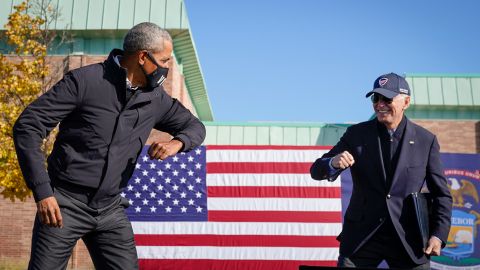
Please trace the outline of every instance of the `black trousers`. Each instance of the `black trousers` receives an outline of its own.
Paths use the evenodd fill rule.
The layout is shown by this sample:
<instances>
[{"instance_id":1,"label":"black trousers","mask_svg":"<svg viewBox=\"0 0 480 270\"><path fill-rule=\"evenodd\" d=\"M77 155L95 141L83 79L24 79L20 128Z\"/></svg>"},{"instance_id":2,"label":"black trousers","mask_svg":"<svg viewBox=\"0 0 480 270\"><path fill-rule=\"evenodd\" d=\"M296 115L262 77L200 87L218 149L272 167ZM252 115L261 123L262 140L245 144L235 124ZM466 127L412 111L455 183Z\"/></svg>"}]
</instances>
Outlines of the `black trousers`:
<instances>
[{"instance_id":1,"label":"black trousers","mask_svg":"<svg viewBox=\"0 0 480 270\"><path fill-rule=\"evenodd\" d=\"M369 240L352 255L348 257L340 256L339 255L338 266L354 268L358 267L373 268L377 268L384 259L390 268L397 269L413 269L417 270L430 269L430 264L429 262L419 265L414 263L406 251L392 224L390 219L387 219Z\"/></svg>"},{"instance_id":2,"label":"black trousers","mask_svg":"<svg viewBox=\"0 0 480 270\"><path fill-rule=\"evenodd\" d=\"M78 240L82 238L86 245L96 269L138 269L138 261L131 224L126 215L124 209L128 206L128 202L120 196L110 205L101 209L94 209L79 201L72 198L58 190L55 190L55 197L60 207L64 228L53 228L42 224L37 214L33 230L31 256L28 269L46 270L51 269L66 269L73 248Z\"/></svg>"}]
</instances>

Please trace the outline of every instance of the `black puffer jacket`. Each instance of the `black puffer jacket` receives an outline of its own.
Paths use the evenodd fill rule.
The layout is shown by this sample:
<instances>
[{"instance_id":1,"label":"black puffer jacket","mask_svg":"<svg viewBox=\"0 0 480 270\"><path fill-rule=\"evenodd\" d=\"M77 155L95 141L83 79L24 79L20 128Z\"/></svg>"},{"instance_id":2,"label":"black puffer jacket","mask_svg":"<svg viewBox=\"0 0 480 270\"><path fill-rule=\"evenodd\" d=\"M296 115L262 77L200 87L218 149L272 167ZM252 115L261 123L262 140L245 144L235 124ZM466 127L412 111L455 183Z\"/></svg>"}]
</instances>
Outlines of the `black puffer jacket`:
<instances>
[{"instance_id":1,"label":"black puffer jacket","mask_svg":"<svg viewBox=\"0 0 480 270\"><path fill-rule=\"evenodd\" d=\"M152 128L169 133L184 143L184 151L189 150L203 142L205 135L205 126L175 99L173 99L160 87L148 90L138 90L125 105L126 77L126 70L118 66L114 59L115 55L122 54L122 50L114 49L105 62L87 66L71 71L49 91L30 104L20 116L14 126L14 140L19 161L27 186L32 189L36 201L53 195L52 186L73 187L68 190L82 192L83 188L94 190L93 198L87 203L92 207L97 208L105 206L117 196L125 185L133 172L137 158L150 133ZM45 169L43 155L40 148L43 139L60 122L59 132L52 152L48 159L48 174Z\"/></svg>"}]
</instances>

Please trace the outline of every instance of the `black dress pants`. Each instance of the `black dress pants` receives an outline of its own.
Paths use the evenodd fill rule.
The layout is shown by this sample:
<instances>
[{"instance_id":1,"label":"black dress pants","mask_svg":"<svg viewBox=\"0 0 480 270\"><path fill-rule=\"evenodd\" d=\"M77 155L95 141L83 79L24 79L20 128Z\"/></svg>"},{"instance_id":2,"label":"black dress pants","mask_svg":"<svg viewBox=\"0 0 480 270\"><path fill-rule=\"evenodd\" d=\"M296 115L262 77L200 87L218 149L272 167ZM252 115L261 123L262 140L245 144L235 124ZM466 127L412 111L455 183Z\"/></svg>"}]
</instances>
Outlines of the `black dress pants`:
<instances>
[{"instance_id":1,"label":"black dress pants","mask_svg":"<svg viewBox=\"0 0 480 270\"><path fill-rule=\"evenodd\" d=\"M126 215L124 209L128 206L128 202L120 196L113 203L102 209L94 209L79 201L72 198L58 190L55 190L55 197L59 205L63 220L64 228L53 228L42 224L37 214L33 230L31 256L28 269L42 270L57 269L66 269L73 247L81 237L86 245L96 269L138 269L138 261L131 224Z\"/></svg>"},{"instance_id":2,"label":"black dress pants","mask_svg":"<svg viewBox=\"0 0 480 270\"><path fill-rule=\"evenodd\" d=\"M396 232L390 219L387 219L368 241L361 246L354 254L349 257L339 256L338 266L354 268L358 267L371 268L377 268L384 259L390 268L395 269L413 269L417 270L430 269L430 264L429 262L419 265L414 263L406 251L401 241Z\"/></svg>"}]
</instances>

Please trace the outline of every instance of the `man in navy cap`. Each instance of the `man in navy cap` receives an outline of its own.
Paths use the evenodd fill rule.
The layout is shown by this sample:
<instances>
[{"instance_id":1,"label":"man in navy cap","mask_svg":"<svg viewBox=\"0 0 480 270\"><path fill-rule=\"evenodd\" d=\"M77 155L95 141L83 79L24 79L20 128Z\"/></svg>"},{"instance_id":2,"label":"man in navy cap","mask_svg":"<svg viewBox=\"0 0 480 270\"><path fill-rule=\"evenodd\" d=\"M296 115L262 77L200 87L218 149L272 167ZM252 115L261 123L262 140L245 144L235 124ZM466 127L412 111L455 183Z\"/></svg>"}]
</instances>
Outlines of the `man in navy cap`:
<instances>
[{"instance_id":1,"label":"man in navy cap","mask_svg":"<svg viewBox=\"0 0 480 270\"><path fill-rule=\"evenodd\" d=\"M440 160L439 147L436 136L407 119L403 112L410 106L410 89L406 79L392 72L381 76L375 80L373 90L367 93L365 97L371 97L376 118L372 120L350 126L337 144L327 153L315 161L311 168L311 177L317 180L326 179L333 182L343 170L350 168L353 181L353 189L351 199L345 214L342 232L337 239L341 242L338 265L344 267L376 267L385 259L391 268L414 269L430 269L429 256L437 256L446 243L450 227L452 200ZM429 229L426 244L422 240L414 208L410 204L410 194L420 191L425 183L431 195L432 201Z\"/></svg>"}]
</instances>

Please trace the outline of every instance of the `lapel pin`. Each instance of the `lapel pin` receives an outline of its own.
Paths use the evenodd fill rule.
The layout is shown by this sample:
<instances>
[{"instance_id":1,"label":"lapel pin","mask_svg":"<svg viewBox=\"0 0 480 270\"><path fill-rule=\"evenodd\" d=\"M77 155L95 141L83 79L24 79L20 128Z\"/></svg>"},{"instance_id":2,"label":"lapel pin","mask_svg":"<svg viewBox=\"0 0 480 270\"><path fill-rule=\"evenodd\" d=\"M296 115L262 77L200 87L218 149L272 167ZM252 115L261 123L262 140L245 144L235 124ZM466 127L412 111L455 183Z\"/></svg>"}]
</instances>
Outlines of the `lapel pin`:
<instances>
[{"instance_id":1,"label":"lapel pin","mask_svg":"<svg viewBox=\"0 0 480 270\"><path fill-rule=\"evenodd\" d=\"M414 141L409 141L409 144L414 144Z\"/></svg>"}]
</instances>

